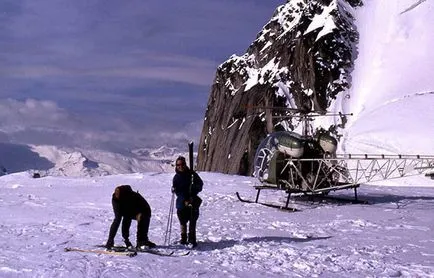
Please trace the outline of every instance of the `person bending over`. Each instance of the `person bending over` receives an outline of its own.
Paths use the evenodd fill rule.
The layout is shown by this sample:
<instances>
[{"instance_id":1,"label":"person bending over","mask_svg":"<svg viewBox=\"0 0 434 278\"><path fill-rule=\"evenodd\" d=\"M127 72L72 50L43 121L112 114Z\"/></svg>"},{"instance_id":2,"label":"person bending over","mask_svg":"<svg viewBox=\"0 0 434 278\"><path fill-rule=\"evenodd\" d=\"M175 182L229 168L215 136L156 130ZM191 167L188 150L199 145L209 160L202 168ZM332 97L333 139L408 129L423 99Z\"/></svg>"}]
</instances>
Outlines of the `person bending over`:
<instances>
[{"instance_id":1,"label":"person bending over","mask_svg":"<svg viewBox=\"0 0 434 278\"><path fill-rule=\"evenodd\" d=\"M132 220L137 220L136 248L140 248L144 246L151 248L155 247L157 245L148 239L148 233L151 216L151 209L147 201L137 192L133 191L130 185L121 185L116 187L112 197L112 203L114 214L114 219L110 227L108 240L105 246L106 248L111 249L114 245L114 239L122 221L122 236L127 247L132 247L132 244L129 239L129 231Z\"/></svg>"}]
</instances>

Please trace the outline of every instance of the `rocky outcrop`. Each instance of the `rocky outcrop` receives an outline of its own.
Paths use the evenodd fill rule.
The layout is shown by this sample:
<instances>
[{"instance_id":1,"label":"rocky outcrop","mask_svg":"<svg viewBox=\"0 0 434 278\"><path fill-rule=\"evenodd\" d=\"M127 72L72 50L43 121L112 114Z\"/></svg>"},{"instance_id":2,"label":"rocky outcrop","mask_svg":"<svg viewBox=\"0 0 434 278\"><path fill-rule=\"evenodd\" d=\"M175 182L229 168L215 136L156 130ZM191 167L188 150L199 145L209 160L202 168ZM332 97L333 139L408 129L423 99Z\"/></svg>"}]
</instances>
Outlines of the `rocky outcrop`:
<instances>
[{"instance_id":1,"label":"rocky outcrop","mask_svg":"<svg viewBox=\"0 0 434 278\"><path fill-rule=\"evenodd\" d=\"M284 107L324 113L337 95L346 91L351 83L351 73L356 55L356 45L359 37L354 24L353 9L361 4L361 1L329 0L292 0L278 7L270 20L247 50L243 56L234 55L218 67L208 102L204 123L198 150L198 170L247 175L252 174L254 154L259 143L268 133L277 130L294 130L299 128L299 119L290 117L283 120L280 116L289 115L286 110L269 109L273 107ZM333 125L330 130L337 129Z\"/></svg>"}]
</instances>

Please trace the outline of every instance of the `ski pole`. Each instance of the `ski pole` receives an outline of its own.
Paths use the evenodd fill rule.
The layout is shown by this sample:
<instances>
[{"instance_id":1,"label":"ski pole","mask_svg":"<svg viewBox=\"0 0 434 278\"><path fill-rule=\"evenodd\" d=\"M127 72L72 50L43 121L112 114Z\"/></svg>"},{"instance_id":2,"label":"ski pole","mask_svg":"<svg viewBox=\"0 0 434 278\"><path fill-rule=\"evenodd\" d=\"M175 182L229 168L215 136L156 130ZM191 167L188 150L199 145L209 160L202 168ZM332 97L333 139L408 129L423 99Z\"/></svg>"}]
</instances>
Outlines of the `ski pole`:
<instances>
[{"instance_id":1,"label":"ski pole","mask_svg":"<svg viewBox=\"0 0 434 278\"><path fill-rule=\"evenodd\" d=\"M171 203L170 204L169 208L169 212L167 224L165 234L165 242L164 240L165 245L170 245L171 234L173 218L174 203L174 199L175 193L172 193Z\"/></svg>"}]
</instances>

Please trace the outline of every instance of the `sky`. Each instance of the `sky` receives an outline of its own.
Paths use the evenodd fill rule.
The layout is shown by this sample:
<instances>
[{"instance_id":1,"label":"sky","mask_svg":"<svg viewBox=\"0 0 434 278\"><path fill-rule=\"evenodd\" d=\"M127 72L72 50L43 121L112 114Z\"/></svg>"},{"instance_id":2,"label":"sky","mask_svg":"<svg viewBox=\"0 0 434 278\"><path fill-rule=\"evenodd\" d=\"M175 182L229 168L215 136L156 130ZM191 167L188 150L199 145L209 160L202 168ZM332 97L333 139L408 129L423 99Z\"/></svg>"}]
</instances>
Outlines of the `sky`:
<instances>
[{"instance_id":1,"label":"sky","mask_svg":"<svg viewBox=\"0 0 434 278\"><path fill-rule=\"evenodd\" d=\"M217 67L233 54L243 54L256 35L271 17L275 9L286 1L280 0L262 1L258 0L190 1L167 2L150 0L145 2L134 0L127 3L112 0L104 1L93 0L61 1L4 0L0 5L0 142L73 146L119 151L130 148L181 144L193 140L198 142L211 86Z\"/></svg>"}]
</instances>

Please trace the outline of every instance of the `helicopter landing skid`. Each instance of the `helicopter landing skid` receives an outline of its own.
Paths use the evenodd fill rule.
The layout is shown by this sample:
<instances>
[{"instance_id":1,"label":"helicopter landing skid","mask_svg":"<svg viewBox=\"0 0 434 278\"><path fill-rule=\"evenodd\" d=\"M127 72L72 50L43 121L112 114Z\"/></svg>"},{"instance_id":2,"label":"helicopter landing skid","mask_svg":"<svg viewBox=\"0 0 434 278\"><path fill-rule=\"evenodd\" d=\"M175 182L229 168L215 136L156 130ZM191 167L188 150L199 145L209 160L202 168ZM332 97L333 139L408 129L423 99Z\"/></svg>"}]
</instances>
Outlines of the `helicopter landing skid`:
<instances>
[{"instance_id":1,"label":"helicopter landing skid","mask_svg":"<svg viewBox=\"0 0 434 278\"><path fill-rule=\"evenodd\" d=\"M236 191L236 195L239 201L246 203L250 203L257 204L269 207L276 208L280 210L284 210L290 212L295 212L299 210L297 209L292 207L288 207L288 205L284 206L273 204L259 202L257 201L249 200L241 198L240 194L237 192Z\"/></svg>"},{"instance_id":2,"label":"helicopter landing skid","mask_svg":"<svg viewBox=\"0 0 434 278\"><path fill-rule=\"evenodd\" d=\"M357 198L353 199L342 197L326 195L316 194L305 194L298 196L294 196L293 198L298 201L317 202L319 203L324 202L339 203L346 204L369 204L369 202L365 200L361 200Z\"/></svg>"}]
</instances>

